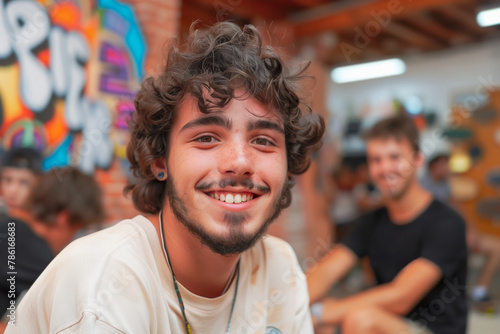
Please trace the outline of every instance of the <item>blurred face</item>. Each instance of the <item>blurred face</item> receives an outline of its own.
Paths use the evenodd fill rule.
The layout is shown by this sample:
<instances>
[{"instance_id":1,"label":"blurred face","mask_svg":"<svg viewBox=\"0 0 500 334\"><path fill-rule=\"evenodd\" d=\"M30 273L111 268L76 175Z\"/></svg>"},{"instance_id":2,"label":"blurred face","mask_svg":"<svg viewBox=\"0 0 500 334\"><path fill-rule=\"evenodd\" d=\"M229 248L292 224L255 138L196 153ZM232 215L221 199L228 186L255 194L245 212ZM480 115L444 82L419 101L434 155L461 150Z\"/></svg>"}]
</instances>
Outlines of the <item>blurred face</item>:
<instances>
[{"instance_id":1,"label":"blurred face","mask_svg":"<svg viewBox=\"0 0 500 334\"><path fill-rule=\"evenodd\" d=\"M35 183L36 179L36 175L27 169L6 167L2 169L0 184L2 196L6 204L9 209L19 209L27 199Z\"/></svg>"},{"instance_id":2,"label":"blurred face","mask_svg":"<svg viewBox=\"0 0 500 334\"><path fill-rule=\"evenodd\" d=\"M435 162L430 170L430 172L432 176L435 180L440 181L448 179L450 175L450 171L448 162L448 158L441 158Z\"/></svg>"},{"instance_id":3,"label":"blurred face","mask_svg":"<svg viewBox=\"0 0 500 334\"><path fill-rule=\"evenodd\" d=\"M267 227L281 212L280 204L287 179L287 161L284 131L284 127L279 117L273 112L253 98L242 100L234 99L222 110L207 114L200 113L194 99L189 95L180 107L177 119L170 136L170 149L167 167L167 195L170 207L176 219L184 225L205 244L215 252L223 255L240 253L253 245L265 231Z\"/></svg>"},{"instance_id":4,"label":"blurred face","mask_svg":"<svg viewBox=\"0 0 500 334\"><path fill-rule=\"evenodd\" d=\"M367 153L370 176L384 197L389 199L396 200L400 199L408 190L413 183L416 182L416 172L421 165L423 161L421 154L414 152L412 147L406 139L398 140L391 138L385 139L370 139L367 144Z\"/></svg>"}]
</instances>

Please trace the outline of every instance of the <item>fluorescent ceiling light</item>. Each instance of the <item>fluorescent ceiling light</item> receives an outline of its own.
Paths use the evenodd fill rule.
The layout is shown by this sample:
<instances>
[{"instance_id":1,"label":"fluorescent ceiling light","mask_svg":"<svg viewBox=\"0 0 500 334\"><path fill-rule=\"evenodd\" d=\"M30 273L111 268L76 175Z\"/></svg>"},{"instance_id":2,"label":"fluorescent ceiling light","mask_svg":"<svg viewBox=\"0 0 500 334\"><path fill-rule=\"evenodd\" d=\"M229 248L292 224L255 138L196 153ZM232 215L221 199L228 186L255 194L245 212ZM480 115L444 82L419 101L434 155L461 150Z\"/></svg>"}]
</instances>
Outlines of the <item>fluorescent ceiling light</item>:
<instances>
[{"instance_id":1,"label":"fluorescent ceiling light","mask_svg":"<svg viewBox=\"0 0 500 334\"><path fill-rule=\"evenodd\" d=\"M500 8L494 8L492 9L484 10L479 12L477 15L476 19L478 24L482 27L486 27L494 25L500 24Z\"/></svg>"},{"instance_id":2,"label":"fluorescent ceiling light","mask_svg":"<svg viewBox=\"0 0 500 334\"><path fill-rule=\"evenodd\" d=\"M367 63L347 66L335 68L331 73L332 80L336 83L344 83L364 80L383 77L399 75L406 71L406 64L400 59L394 58L381 61L378 61Z\"/></svg>"}]
</instances>

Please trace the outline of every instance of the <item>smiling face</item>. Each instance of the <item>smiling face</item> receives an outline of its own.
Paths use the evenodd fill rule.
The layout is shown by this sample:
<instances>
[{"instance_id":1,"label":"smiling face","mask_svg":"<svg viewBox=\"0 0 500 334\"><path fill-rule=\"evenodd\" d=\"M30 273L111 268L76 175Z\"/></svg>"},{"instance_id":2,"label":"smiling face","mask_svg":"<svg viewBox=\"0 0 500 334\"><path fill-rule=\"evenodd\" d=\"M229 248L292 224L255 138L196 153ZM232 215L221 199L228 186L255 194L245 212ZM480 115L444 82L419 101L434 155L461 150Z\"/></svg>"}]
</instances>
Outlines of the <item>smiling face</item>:
<instances>
[{"instance_id":1,"label":"smiling face","mask_svg":"<svg viewBox=\"0 0 500 334\"><path fill-rule=\"evenodd\" d=\"M408 140L404 139L398 140L394 138L378 138L367 141L367 152L369 171L371 178L381 192L384 197L393 200L397 200L404 196L410 187L417 181L416 176L416 172L423 162L422 154L414 151Z\"/></svg>"},{"instance_id":2,"label":"smiling face","mask_svg":"<svg viewBox=\"0 0 500 334\"><path fill-rule=\"evenodd\" d=\"M199 111L197 103L191 96L187 96L179 108L177 118L170 134L170 148L167 166L167 196L170 208L176 219L184 225L205 244L215 252L223 255L240 253L253 245L265 231L267 227L280 213L283 194L287 180L287 158L283 123L275 113L253 98L241 100L234 98L223 109L206 114Z\"/></svg>"}]
</instances>

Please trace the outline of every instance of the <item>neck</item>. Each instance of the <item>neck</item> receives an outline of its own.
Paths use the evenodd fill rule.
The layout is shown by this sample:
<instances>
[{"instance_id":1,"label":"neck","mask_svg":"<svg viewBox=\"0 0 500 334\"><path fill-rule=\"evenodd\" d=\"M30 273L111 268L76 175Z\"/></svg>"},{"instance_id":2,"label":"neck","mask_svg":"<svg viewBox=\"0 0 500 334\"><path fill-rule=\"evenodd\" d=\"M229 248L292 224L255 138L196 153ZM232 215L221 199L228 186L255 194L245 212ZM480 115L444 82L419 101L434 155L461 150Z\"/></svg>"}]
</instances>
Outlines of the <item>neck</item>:
<instances>
[{"instance_id":1,"label":"neck","mask_svg":"<svg viewBox=\"0 0 500 334\"><path fill-rule=\"evenodd\" d=\"M402 225L410 222L417 217L420 213L424 211L433 199L431 194L422 188L416 179L415 179L403 196L397 199L388 199L385 203L392 221L397 224L401 224Z\"/></svg>"},{"instance_id":2,"label":"neck","mask_svg":"<svg viewBox=\"0 0 500 334\"><path fill-rule=\"evenodd\" d=\"M198 238L191 234L185 226L177 220L167 205L165 205L163 213L163 226L166 246L172 268L178 282L180 283L191 292L197 295L208 298L214 298L220 296L223 292L226 285L230 279L240 257L240 255L225 256L215 253L201 242ZM162 242L161 237L160 224L158 215L148 217L155 227L161 244Z\"/></svg>"},{"instance_id":3,"label":"neck","mask_svg":"<svg viewBox=\"0 0 500 334\"><path fill-rule=\"evenodd\" d=\"M10 217L19 219L27 223L30 223L32 219L28 212L20 208L13 208L13 207L8 209L7 213Z\"/></svg>"}]
</instances>

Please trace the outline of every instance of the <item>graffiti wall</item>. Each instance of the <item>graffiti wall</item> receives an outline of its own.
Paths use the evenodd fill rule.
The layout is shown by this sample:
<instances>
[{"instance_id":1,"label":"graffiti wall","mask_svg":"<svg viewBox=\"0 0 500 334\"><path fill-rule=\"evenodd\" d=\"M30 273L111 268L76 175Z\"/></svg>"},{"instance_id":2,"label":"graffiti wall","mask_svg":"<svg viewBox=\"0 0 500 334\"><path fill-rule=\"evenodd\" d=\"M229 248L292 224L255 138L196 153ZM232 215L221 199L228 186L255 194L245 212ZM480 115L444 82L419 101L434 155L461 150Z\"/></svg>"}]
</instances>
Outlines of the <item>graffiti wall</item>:
<instances>
[{"instance_id":1,"label":"graffiti wall","mask_svg":"<svg viewBox=\"0 0 500 334\"><path fill-rule=\"evenodd\" d=\"M0 0L0 144L3 150L18 146L34 147L44 154L44 169L68 165L78 166L90 174L97 168L108 169L115 158L123 160L125 144L127 140L127 120L133 108L133 101L141 80L146 47L131 6L113 0L85 1Z\"/></svg>"}]
</instances>

